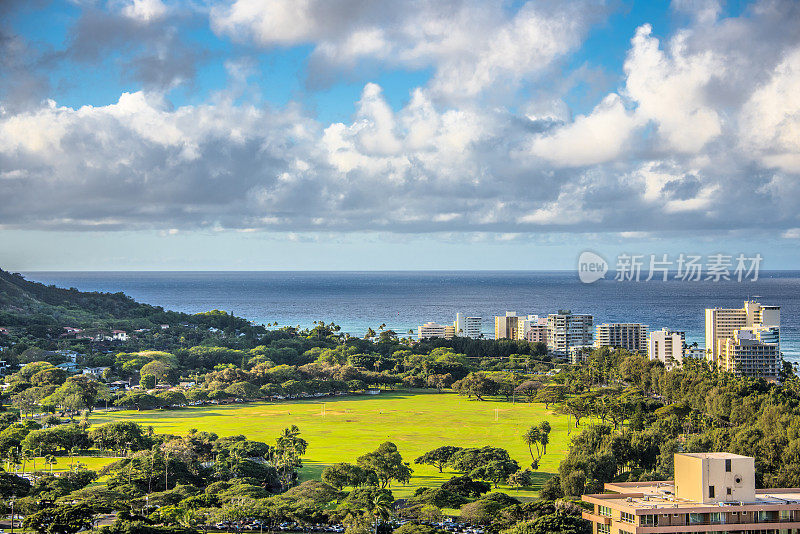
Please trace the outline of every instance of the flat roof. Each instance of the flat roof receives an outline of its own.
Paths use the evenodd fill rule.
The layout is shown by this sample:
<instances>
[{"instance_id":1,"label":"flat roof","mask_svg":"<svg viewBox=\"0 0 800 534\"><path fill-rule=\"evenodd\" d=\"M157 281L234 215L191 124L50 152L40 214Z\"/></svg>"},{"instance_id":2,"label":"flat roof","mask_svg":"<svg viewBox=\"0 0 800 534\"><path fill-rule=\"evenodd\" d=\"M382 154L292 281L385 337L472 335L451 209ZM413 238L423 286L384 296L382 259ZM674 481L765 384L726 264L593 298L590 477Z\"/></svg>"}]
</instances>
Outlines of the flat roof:
<instances>
[{"instance_id":1,"label":"flat roof","mask_svg":"<svg viewBox=\"0 0 800 534\"><path fill-rule=\"evenodd\" d=\"M752 457L741 455L725 452L705 452L703 453L675 453L676 456L688 456L698 458L728 459L743 459L752 458Z\"/></svg>"},{"instance_id":2,"label":"flat roof","mask_svg":"<svg viewBox=\"0 0 800 534\"><path fill-rule=\"evenodd\" d=\"M621 509L649 511L648 513L676 513L681 509L691 509L694 513L700 509L707 511L718 511L722 508L732 511L737 508L766 507L774 508L789 505L794 509L800 509L800 488L776 488L756 490L755 500L751 502L731 501L716 503L704 503L700 501L678 498L675 494L674 481L652 481L650 482L633 482L611 483L605 484L605 489L615 493L593 494L583 496L583 500Z\"/></svg>"}]
</instances>

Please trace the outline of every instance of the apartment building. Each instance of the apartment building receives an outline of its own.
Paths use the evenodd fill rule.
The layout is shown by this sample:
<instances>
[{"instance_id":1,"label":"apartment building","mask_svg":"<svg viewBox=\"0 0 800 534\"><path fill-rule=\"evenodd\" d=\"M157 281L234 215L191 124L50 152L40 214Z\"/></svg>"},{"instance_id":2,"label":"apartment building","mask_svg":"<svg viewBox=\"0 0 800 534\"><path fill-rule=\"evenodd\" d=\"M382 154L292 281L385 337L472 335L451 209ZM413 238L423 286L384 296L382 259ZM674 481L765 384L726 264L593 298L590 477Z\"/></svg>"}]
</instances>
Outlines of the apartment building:
<instances>
[{"instance_id":1,"label":"apartment building","mask_svg":"<svg viewBox=\"0 0 800 534\"><path fill-rule=\"evenodd\" d=\"M684 359L687 358L705 359L707 356L707 352L705 347L701 347L689 345L684 346Z\"/></svg>"},{"instance_id":2,"label":"apartment building","mask_svg":"<svg viewBox=\"0 0 800 534\"><path fill-rule=\"evenodd\" d=\"M734 309L716 308L705 310L705 318L706 356L712 363L718 363L720 348L727 338L733 338L735 330L757 327L776 327L779 338L780 318L780 306L766 306L754 301L749 300L744 302L743 308ZM777 343L779 348L779 339Z\"/></svg>"},{"instance_id":3,"label":"apartment building","mask_svg":"<svg viewBox=\"0 0 800 534\"><path fill-rule=\"evenodd\" d=\"M605 490L612 493L585 495L581 499L593 507L592 512L584 511L582 517L592 523L592 533L598 534L695 533L800 534L800 488L755 489L754 458L727 453L683 453L674 455L675 481L631 482L605 484Z\"/></svg>"},{"instance_id":4,"label":"apartment building","mask_svg":"<svg viewBox=\"0 0 800 534\"><path fill-rule=\"evenodd\" d=\"M682 365L685 351L685 332L673 331L667 328L650 332L648 340L647 350L649 359L661 361L665 366L669 370Z\"/></svg>"},{"instance_id":5,"label":"apartment building","mask_svg":"<svg viewBox=\"0 0 800 534\"><path fill-rule=\"evenodd\" d=\"M573 314L568 310L562 310L555 314L549 314L547 320L547 349L557 355L568 356L570 347L592 345L593 337L592 327L593 323L593 316L585 314Z\"/></svg>"},{"instance_id":6,"label":"apartment building","mask_svg":"<svg viewBox=\"0 0 800 534\"><path fill-rule=\"evenodd\" d=\"M519 321L518 322L519 327L517 331L517 339L532 342L547 342L547 319L536 315L528 315L528 316Z\"/></svg>"},{"instance_id":7,"label":"apartment building","mask_svg":"<svg viewBox=\"0 0 800 534\"><path fill-rule=\"evenodd\" d=\"M437 338L451 339L455 334L455 327L452 325L443 325L433 322L429 322L418 327L418 340Z\"/></svg>"},{"instance_id":8,"label":"apartment building","mask_svg":"<svg viewBox=\"0 0 800 534\"><path fill-rule=\"evenodd\" d=\"M518 332L521 326L521 322L527 317L523 316L517 316L516 312L507 311L505 316L495 316L495 339L518 339Z\"/></svg>"},{"instance_id":9,"label":"apartment building","mask_svg":"<svg viewBox=\"0 0 800 534\"><path fill-rule=\"evenodd\" d=\"M647 352L647 337L648 325L636 323L605 323L596 326L596 332L594 342L595 348L604 347L620 348L632 351L643 353Z\"/></svg>"},{"instance_id":10,"label":"apartment building","mask_svg":"<svg viewBox=\"0 0 800 534\"><path fill-rule=\"evenodd\" d=\"M454 323L455 334L462 337L467 337L477 339L482 336L482 321L481 317L465 317L462 313L457 313L456 320Z\"/></svg>"},{"instance_id":11,"label":"apartment building","mask_svg":"<svg viewBox=\"0 0 800 534\"><path fill-rule=\"evenodd\" d=\"M778 343L779 335L777 327L755 327L736 330L732 338L727 338L719 343L719 351L717 364L719 369L743 376L761 377L774 380L778 377L782 364L782 360Z\"/></svg>"},{"instance_id":12,"label":"apartment building","mask_svg":"<svg viewBox=\"0 0 800 534\"><path fill-rule=\"evenodd\" d=\"M529 316L529 319L523 321L523 325L521 331L521 335L520 339L530 342L536 342L547 343L547 318L543 317ZM530 318L536 318L535 320Z\"/></svg>"}]
</instances>

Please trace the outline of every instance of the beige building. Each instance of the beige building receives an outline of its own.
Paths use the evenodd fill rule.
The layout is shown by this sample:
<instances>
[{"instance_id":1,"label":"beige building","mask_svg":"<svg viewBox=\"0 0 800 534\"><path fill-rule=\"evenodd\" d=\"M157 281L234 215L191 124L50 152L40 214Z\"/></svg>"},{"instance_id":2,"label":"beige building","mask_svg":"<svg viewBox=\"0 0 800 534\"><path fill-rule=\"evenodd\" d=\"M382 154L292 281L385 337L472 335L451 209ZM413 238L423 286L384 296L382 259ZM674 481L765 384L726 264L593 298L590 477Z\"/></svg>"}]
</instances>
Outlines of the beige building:
<instances>
[{"instance_id":1,"label":"beige building","mask_svg":"<svg viewBox=\"0 0 800 534\"><path fill-rule=\"evenodd\" d=\"M433 322L429 322L418 327L418 340L437 338L451 339L455 334L455 327L452 325L443 325Z\"/></svg>"},{"instance_id":2,"label":"beige building","mask_svg":"<svg viewBox=\"0 0 800 534\"><path fill-rule=\"evenodd\" d=\"M562 310L555 314L549 314L547 320L547 346L549 351L564 356L569 356L570 347L592 345L593 339L593 316L585 314L573 314L568 310Z\"/></svg>"},{"instance_id":3,"label":"beige building","mask_svg":"<svg viewBox=\"0 0 800 534\"><path fill-rule=\"evenodd\" d=\"M769 379L777 379L782 365L782 359L777 340L778 335L775 328L765 327L737 329L732 338L727 338L719 342L719 351L717 363L719 369L743 376L761 377Z\"/></svg>"},{"instance_id":4,"label":"beige building","mask_svg":"<svg viewBox=\"0 0 800 534\"><path fill-rule=\"evenodd\" d=\"M648 343L648 356L650 360L657 360L662 362L668 370L682 365L685 348L685 334L682 332L672 331L664 327L662 330L652 331L649 336Z\"/></svg>"},{"instance_id":5,"label":"beige building","mask_svg":"<svg viewBox=\"0 0 800 534\"><path fill-rule=\"evenodd\" d=\"M643 353L647 353L647 335L648 325L636 323L605 323L596 326L596 330L594 344L595 348L606 347L620 348L632 351Z\"/></svg>"},{"instance_id":6,"label":"beige building","mask_svg":"<svg viewBox=\"0 0 800 534\"><path fill-rule=\"evenodd\" d=\"M788 489L755 489L754 458L727 453L684 453L674 455L675 481L633 482L605 484L605 490L611 493L584 495L581 500L593 506L593 511L583 513L584 518L592 523L592 533L598 534L697 533L800 534L800 488Z\"/></svg>"},{"instance_id":7,"label":"beige building","mask_svg":"<svg viewBox=\"0 0 800 534\"><path fill-rule=\"evenodd\" d=\"M705 343L707 358L714 363L718 363L721 344L724 344L726 339L733 338L736 330L757 327L777 327L779 333L780 321L780 306L764 306L757 302L748 300L744 302L743 308L735 309L714 308L705 310Z\"/></svg>"},{"instance_id":8,"label":"beige building","mask_svg":"<svg viewBox=\"0 0 800 534\"><path fill-rule=\"evenodd\" d=\"M527 318L524 316L517 316L516 312L507 311L505 316L495 316L495 339L518 339L518 332L522 325L522 321Z\"/></svg>"}]
</instances>

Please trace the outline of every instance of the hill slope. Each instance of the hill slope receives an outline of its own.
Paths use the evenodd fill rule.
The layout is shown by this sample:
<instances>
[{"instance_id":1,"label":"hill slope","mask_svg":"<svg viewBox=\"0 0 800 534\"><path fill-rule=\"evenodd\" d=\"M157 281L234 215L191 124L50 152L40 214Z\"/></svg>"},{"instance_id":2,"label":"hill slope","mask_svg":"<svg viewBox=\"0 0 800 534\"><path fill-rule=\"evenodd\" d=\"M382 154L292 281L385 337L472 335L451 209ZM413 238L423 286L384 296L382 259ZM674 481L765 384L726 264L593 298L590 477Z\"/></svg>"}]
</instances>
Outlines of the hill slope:
<instances>
[{"instance_id":1,"label":"hill slope","mask_svg":"<svg viewBox=\"0 0 800 534\"><path fill-rule=\"evenodd\" d=\"M39 324L73 326L102 326L123 320L145 321L151 323L172 323L188 318L188 315L172 312L165 312L162 308L140 303L122 293L81 292L76 289L65 289L26 280L19 273L10 273L0 269L0 326Z\"/></svg>"}]
</instances>

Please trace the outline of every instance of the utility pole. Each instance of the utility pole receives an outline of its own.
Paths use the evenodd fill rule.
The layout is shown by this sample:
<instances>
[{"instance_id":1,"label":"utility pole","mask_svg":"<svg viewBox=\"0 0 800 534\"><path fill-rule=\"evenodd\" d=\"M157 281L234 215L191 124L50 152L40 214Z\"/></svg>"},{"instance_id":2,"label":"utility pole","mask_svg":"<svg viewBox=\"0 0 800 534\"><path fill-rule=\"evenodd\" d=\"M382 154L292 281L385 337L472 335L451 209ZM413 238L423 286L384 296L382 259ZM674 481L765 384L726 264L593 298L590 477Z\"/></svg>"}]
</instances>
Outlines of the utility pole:
<instances>
[{"instance_id":1,"label":"utility pole","mask_svg":"<svg viewBox=\"0 0 800 534\"><path fill-rule=\"evenodd\" d=\"M14 532L14 503L13 496L11 502L10 500L11 514L11 534L15 533Z\"/></svg>"}]
</instances>

